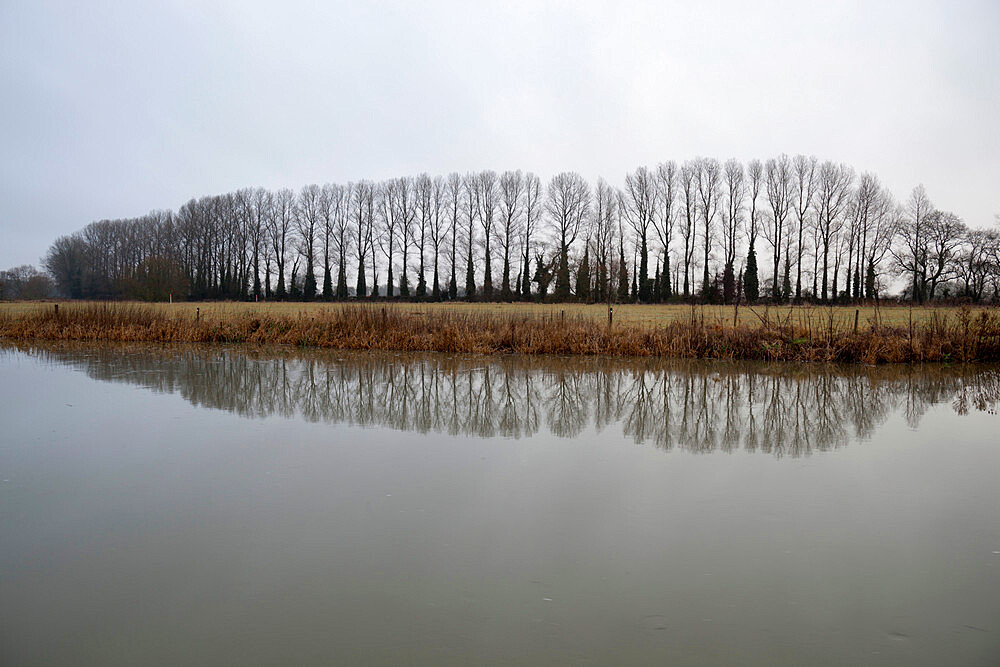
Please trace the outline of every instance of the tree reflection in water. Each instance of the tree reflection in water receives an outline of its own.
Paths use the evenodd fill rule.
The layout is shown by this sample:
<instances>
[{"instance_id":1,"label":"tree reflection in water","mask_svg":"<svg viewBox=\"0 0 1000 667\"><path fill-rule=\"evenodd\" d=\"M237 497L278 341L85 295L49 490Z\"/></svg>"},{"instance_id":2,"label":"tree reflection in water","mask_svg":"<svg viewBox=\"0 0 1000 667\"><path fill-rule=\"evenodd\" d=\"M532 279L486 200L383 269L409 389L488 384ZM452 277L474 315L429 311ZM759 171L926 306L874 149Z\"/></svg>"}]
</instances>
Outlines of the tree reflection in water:
<instances>
[{"instance_id":1,"label":"tree reflection in water","mask_svg":"<svg viewBox=\"0 0 1000 667\"><path fill-rule=\"evenodd\" d=\"M23 352L83 370L94 379L135 384L158 392L178 393L194 405L230 411L246 417L299 416L310 421L470 436L519 438L533 435L543 428L560 437L575 437L592 426L599 432L619 424L628 438L667 450L678 448L696 452L760 451L779 457L799 457L869 437L897 411L913 428L931 405L948 402L961 415L971 409L993 411L1000 394L1000 370L996 367L831 366L620 358L421 355L361 352L262 351L226 348L61 344L18 346Z\"/></svg>"}]
</instances>

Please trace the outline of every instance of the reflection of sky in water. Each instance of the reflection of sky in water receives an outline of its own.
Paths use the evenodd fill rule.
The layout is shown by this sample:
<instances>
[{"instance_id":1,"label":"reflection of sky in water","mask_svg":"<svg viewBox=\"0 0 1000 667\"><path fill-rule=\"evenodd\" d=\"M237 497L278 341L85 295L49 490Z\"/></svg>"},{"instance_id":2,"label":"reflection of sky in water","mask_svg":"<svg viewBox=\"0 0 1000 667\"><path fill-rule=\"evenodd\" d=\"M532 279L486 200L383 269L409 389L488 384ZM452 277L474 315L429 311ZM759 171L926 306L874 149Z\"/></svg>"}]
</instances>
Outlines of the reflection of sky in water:
<instances>
[{"instance_id":1,"label":"reflection of sky in water","mask_svg":"<svg viewBox=\"0 0 1000 667\"><path fill-rule=\"evenodd\" d=\"M595 359L461 358L174 347L51 346L32 354L0 348L0 480L0 662L15 664L886 664L994 664L1000 600L996 416L981 411L996 394L996 369L823 367ZM860 433L871 442L808 458L801 454L851 442ZM713 454L670 457L651 444Z\"/></svg>"},{"instance_id":2,"label":"reflection of sky in water","mask_svg":"<svg viewBox=\"0 0 1000 667\"><path fill-rule=\"evenodd\" d=\"M230 411L246 417L284 416L322 422L485 437L527 437L542 432L570 438L589 428L619 428L635 442L699 452L747 450L794 457L838 447L855 439L870 439L892 414L900 414L913 429L931 405L949 402L958 413L991 409L1000 394L998 367L824 366L678 360L499 356L491 357L302 351L252 352L230 348L135 346L92 346L72 344L30 347L38 358L84 370L91 378L132 384L165 393L178 393L194 405Z\"/></svg>"}]
</instances>

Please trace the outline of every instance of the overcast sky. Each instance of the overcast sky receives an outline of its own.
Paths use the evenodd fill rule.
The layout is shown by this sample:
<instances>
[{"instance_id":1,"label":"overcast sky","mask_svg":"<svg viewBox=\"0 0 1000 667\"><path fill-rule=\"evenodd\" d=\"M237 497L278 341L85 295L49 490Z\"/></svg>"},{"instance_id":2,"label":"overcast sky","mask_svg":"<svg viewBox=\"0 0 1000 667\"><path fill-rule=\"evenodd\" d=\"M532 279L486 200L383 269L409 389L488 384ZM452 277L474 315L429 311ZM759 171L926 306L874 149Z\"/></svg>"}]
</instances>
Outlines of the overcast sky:
<instances>
[{"instance_id":1,"label":"overcast sky","mask_svg":"<svg viewBox=\"0 0 1000 667\"><path fill-rule=\"evenodd\" d=\"M1 1L0 15L0 268L38 262L53 239L98 219L138 216L152 209L176 209L189 198L254 185L275 187L488 168L533 170L544 178L566 169L619 184L634 166L699 156L765 158L784 152L812 154L876 173L902 199L921 181L937 207L955 212L972 226L990 225L1000 206L1000 2L806 2L564 3L342 3L62 3Z\"/></svg>"}]
</instances>

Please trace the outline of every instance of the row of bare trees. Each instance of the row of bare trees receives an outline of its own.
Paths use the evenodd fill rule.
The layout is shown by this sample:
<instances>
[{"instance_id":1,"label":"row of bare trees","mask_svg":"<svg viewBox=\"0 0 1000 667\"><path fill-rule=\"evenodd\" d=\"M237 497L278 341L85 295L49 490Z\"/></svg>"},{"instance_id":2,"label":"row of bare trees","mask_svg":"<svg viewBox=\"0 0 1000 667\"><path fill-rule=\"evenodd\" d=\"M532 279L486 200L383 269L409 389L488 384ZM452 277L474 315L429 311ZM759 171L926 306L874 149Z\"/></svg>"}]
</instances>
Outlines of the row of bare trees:
<instances>
[{"instance_id":1,"label":"row of bare trees","mask_svg":"<svg viewBox=\"0 0 1000 667\"><path fill-rule=\"evenodd\" d=\"M394 298L424 299L638 301L698 300L729 303L737 300L820 301L876 299L894 289L917 301L960 296L980 301L1000 294L1000 240L997 230L969 229L956 215L935 209L921 185L901 205L874 175L813 157L782 155L774 159L720 162L712 157L636 168L618 189L599 179L593 187L577 172L558 173L545 186L535 173L489 171L303 187L300 191L253 188L188 201L177 211L154 211L140 218L96 221L75 234L56 239L45 258L45 266L64 295L79 298L303 299Z\"/></svg>"}]
</instances>

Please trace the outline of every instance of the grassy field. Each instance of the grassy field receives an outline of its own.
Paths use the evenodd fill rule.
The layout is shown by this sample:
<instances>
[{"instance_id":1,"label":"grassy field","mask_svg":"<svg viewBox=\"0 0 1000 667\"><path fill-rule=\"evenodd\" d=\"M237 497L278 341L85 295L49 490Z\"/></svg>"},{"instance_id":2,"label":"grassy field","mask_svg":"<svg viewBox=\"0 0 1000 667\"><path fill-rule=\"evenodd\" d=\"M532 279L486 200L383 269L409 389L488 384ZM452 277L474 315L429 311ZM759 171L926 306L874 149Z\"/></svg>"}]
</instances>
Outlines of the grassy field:
<instances>
[{"instance_id":1,"label":"grassy field","mask_svg":"<svg viewBox=\"0 0 1000 667\"><path fill-rule=\"evenodd\" d=\"M829 326L832 317L834 330L853 329L856 310L859 328L875 326L908 326L911 318L916 327L938 319L954 319L960 308L952 306L929 306L919 307L897 306L790 306L742 305L737 309L732 306L698 305L653 305L615 304L613 316L614 323L652 329L675 322L685 322L694 319L707 325L734 325L734 318L740 325L787 324L805 328ZM377 303L376 307L399 313L432 316L436 314L522 316L537 318L581 318L607 323L608 311L606 304L452 303ZM245 316L276 316L313 317L338 310L342 304L310 302L186 302L182 303L131 304L152 308L167 315L195 317L197 311L201 317L216 321ZM16 317L53 309L53 302L0 302L0 313ZM85 308L91 302L58 302L63 311ZM970 313L975 317L982 311L998 312L998 308L973 308Z\"/></svg>"}]
</instances>

